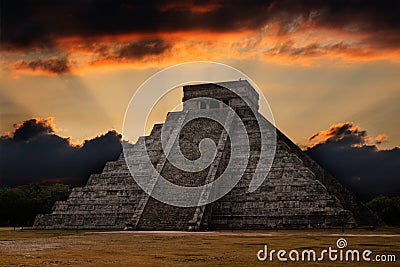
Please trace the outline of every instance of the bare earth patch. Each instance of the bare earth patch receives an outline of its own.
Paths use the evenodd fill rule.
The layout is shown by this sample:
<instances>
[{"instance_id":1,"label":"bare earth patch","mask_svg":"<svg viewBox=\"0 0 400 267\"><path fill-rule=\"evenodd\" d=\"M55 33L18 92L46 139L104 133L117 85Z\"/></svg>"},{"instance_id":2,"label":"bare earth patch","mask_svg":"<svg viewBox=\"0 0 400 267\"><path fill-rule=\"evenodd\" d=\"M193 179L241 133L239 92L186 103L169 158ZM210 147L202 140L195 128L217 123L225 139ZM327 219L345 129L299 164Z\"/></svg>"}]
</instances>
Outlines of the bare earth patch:
<instances>
[{"instance_id":1,"label":"bare earth patch","mask_svg":"<svg viewBox=\"0 0 400 267\"><path fill-rule=\"evenodd\" d=\"M396 228L387 228L375 231L367 230L347 230L343 233L339 230L275 231L245 231L191 232L180 232L150 231L146 232L132 231L78 231L42 231L26 230L22 232L9 229L0 230L0 266L280 266L284 265L313 266L365 266L396 266L400 258L400 230ZM369 249L376 253L396 255L397 262L384 263L370 262L331 262L327 260L317 263L289 261L285 263L275 261L259 262L255 254L267 244L269 248L277 250L282 249L310 249L321 250L331 246L336 248L336 242L339 237L343 237L347 240L349 248L362 250Z\"/></svg>"}]
</instances>

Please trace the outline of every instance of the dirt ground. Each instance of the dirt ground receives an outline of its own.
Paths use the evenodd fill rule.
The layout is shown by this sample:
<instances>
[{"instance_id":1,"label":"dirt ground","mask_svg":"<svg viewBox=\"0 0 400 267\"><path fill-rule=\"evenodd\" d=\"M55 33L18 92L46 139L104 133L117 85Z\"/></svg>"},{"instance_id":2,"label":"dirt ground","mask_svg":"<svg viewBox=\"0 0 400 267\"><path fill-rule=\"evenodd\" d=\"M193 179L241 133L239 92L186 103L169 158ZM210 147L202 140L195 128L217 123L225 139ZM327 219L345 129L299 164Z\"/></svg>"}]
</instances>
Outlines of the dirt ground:
<instances>
[{"instance_id":1,"label":"dirt ground","mask_svg":"<svg viewBox=\"0 0 400 267\"><path fill-rule=\"evenodd\" d=\"M26 230L22 231L9 228L0 228L0 266L285 266L289 265L310 266L399 266L400 256L400 228L386 228L378 230L347 230L343 232L339 230L277 231L247 231L191 232L180 232L150 231L146 232L130 231L48 231ZM289 260L283 263L277 259L275 254L273 260L259 261L256 253L267 245L269 251L273 249L277 251L283 248L288 253L292 250L302 251L308 249L312 249L319 252L330 247L337 249L336 241L340 238L344 238L347 242L347 247L343 249L345 254L347 249L363 251L368 249L372 251L371 260L377 255L395 255L396 262L358 261L330 261L327 256L321 262L295 261Z\"/></svg>"}]
</instances>

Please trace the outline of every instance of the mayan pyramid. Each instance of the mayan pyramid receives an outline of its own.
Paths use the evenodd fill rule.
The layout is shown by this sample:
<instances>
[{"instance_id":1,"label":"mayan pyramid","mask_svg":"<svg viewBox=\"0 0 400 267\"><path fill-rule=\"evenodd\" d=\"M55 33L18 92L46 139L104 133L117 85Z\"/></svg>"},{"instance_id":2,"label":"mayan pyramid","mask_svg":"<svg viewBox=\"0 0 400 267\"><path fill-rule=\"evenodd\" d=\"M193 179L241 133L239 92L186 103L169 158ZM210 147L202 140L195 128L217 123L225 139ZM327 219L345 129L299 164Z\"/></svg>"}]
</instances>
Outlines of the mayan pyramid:
<instances>
[{"instance_id":1,"label":"mayan pyramid","mask_svg":"<svg viewBox=\"0 0 400 267\"><path fill-rule=\"evenodd\" d=\"M264 122L269 123L261 114L255 114L233 93L225 88L224 84L239 90L244 90L257 108L259 95L246 80L240 80L216 84L200 84L183 86L184 94L183 101L199 97L206 97L220 100L233 108L243 122L250 139L250 154L244 174L234 188L227 194L211 204L194 207L179 207L165 204L148 195L137 184L128 169L123 152L117 161L108 162L101 174L92 174L84 187L74 187L67 201L57 201L51 214L41 214L36 217L34 227L38 229L124 229L147 230L202 230L225 229L295 229L318 228L351 228L360 226L381 224L381 220L367 208L332 176L310 158L296 145L276 128L276 151L271 168L266 178L259 188L251 193L247 191L262 147L259 127L255 117L261 117ZM178 131L179 123L187 116L222 108L211 101L192 107L184 107L182 111L169 113L164 124L155 124L149 136L139 138L136 145L145 144L152 164L161 175L173 183L186 186L199 186L215 180L225 169L231 157L230 139L220 124L206 119L191 120L182 130ZM188 159L193 160L199 157L198 144L204 138L210 138L215 142L217 150L213 163L207 169L197 172L181 171L167 160L161 144L161 130L164 125L170 139L178 138L182 152ZM142 167L141 160L145 155L135 151L133 144L132 152L136 160L133 167L140 170L143 175L153 176L151 171ZM230 127L236 127L227 120Z\"/></svg>"}]
</instances>

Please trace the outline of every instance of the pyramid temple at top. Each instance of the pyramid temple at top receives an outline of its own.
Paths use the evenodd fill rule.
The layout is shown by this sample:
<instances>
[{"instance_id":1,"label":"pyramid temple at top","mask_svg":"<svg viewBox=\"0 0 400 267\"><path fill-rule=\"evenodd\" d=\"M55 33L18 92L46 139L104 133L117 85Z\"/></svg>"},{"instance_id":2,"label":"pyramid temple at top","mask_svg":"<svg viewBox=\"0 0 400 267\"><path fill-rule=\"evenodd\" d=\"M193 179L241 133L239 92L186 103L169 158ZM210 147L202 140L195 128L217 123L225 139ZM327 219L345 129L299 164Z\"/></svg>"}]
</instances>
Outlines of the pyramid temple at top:
<instances>
[{"instance_id":1,"label":"pyramid temple at top","mask_svg":"<svg viewBox=\"0 0 400 267\"><path fill-rule=\"evenodd\" d=\"M240 180L229 193L216 201L206 205L194 207L178 207L160 202L143 191L138 185L128 169L123 152L117 161L107 162L101 174L92 174L84 187L74 187L67 201L59 201L55 203L51 214L41 214L36 217L34 224L35 229L125 229L148 230L202 230L225 229L295 229L318 228L350 228L360 226L382 224L381 220L330 174L311 159L283 133L276 129L276 150L272 165L263 182L254 192L249 192L248 188L258 161L262 144L260 129L256 118L261 118L262 123L269 123L260 113L254 114L247 104L234 93L226 88L244 91L250 103L258 109L259 96L252 86L245 80L213 84L209 83L183 86L184 94L183 101L201 97L216 99L232 107L243 122L250 141L250 153L245 171ZM137 142L144 142L148 155L155 169L166 179L178 185L189 186L200 186L215 180L225 169L232 155L229 136L219 123L205 118L193 119L180 130L178 125L185 117L201 112L206 113L223 108L211 99L194 105L184 106L182 111L169 113L163 124L155 124L149 136L140 137ZM212 163L206 169L196 172L182 171L169 162L164 154L161 139L161 130L163 125L169 139L178 138L182 154L189 160L194 160L200 157L198 146L201 139L210 138L215 142L217 151ZM140 170L143 175L154 175L150 169L143 168L141 159L148 156L138 152L132 167ZM131 150L135 153L135 144Z\"/></svg>"}]
</instances>

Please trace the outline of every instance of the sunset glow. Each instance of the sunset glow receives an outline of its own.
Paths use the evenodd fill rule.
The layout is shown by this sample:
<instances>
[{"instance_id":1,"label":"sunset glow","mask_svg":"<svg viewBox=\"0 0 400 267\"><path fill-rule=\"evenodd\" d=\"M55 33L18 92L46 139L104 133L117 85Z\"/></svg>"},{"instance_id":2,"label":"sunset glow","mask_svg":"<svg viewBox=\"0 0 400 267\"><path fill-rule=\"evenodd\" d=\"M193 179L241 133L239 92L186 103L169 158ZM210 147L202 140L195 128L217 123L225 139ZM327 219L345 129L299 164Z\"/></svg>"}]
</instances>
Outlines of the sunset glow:
<instances>
[{"instance_id":1,"label":"sunset glow","mask_svg":"<svg viewBox=\"0 0 400 267\"><path fill-rule=\"evenodd\" d=\"M332 1L303 1L299 3L291 1L254 1L239 3L227 1L201 1L146 1L140 4L135 1L123 1L74 3L67 1L27 4L23 1L1 1L1 70L0 89L1 117L0 130L3 136L10 135L20 123L33 118L52 118L60 136L69 137L73 144L79 144L111 129L121 132L125 110L136 89L150 76L166 67L189 61L213 61L223 63L238 69L253 79L265 95L272 109L277 126L294 141L304 147L311 146L329 138L329 131L339 124L353 123L353 131L357 126L368 130L369 142L381 149L390 149L400 144L399 114L400 88L400 38L398 13L399 7L397 1L379 1L375 3ZM162 122L171 104L160 108L152 115L151 122ZM309 139L317 132L317 137Z\"/></svg>"}]
</instances>

